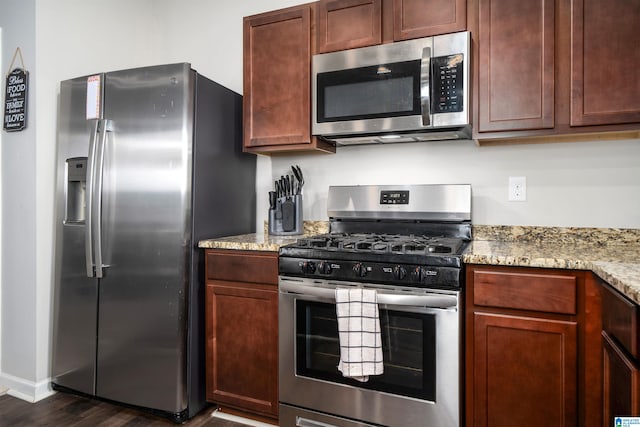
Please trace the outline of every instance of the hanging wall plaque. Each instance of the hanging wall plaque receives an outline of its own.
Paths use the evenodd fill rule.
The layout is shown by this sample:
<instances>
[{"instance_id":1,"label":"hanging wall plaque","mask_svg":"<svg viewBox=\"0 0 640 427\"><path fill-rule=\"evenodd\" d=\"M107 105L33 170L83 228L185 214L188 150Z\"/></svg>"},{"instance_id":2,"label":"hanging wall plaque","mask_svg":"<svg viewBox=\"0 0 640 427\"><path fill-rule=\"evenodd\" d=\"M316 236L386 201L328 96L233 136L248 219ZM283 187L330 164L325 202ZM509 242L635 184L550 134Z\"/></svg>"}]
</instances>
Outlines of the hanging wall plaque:
<instances>
[{"instance_id":1,"label":"hanging wall plaque","mask_svg":"<svg viewBox=\"0 0 640 427\"><path fill-rule=\"evenodd\" d=\"M21 131L26 127L27 119L28 72L24 67L22 68L16 68L7 74L5 87L4 110L4 129L7 131ZM12 67L18 53L22 62L22 56L18 47L11 64Z\"/></svg>"}]
</instances>

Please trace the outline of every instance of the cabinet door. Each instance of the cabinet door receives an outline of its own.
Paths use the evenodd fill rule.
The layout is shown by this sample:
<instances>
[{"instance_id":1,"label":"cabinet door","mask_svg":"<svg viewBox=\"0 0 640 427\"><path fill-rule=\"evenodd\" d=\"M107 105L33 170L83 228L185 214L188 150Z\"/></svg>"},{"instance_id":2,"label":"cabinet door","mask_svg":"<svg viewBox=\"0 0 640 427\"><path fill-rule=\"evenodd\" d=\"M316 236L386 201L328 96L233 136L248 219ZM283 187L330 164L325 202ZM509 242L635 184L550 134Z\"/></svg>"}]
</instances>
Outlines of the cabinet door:
<instances>
[{"instance_id":1,"label":"cabinet door","mask_svg":"<svg viewBox=\"0 0 640 427\"><path fill-rule=\"evenodd\" d=\"M394 30L394 39L397 41L424 37L466 30L466 0L393 0Z\"/></svg>"},{"instance_id":2,"label":"cabinet door","mask_svg":"<svg viewBox=\"0 0 640 427\"><path fill-rule=\"evenodd\" d=\"M322 53L381 44L382 39L382 0L320 0L318 7L318 53Z\"/></svg>"},{"instance_id":3,"label":"cabinet door","mask_svg":"<svg viewBox=\"0 0 640 427\"><path fill-rule=\"evenodd\" d=\"M640 371L636 363L630 359L627 355L607 333L603 331L603 365L604 405L603 411L604 417L604 426L614 425L614 416L640 416Z\"/></svg>"},{"instance_id":4,"label":"cabinet door","mask_svg":"<svg viewBox=\"0 0 640 427\"><path fill-rule=\"evenodd\" d=\"M315 8L315 4L306 4L298 6L244 18L244 80L243 85L244 151L262 153L283 151L318 150L335 152L335 147L311 136L311 110L310 79L311 45L312 41L311 24Z\"/></svg>"},{"instance_id":5,"label":"cabinet door","mask_svg":"<svg viewBox=\"0 0 640 427\"><path fill-rule=\"evenodd\" d=\"M473 370L473 401L474 414L467 414L467 424L478 427L483 426L495 427L508 426L576 426L577 419L577 324L573 322L482 313L474 313L473 321L474 331Z\"/></svg>"},{"instance_id":6,"label":"cabinet door","mask_svg":"<svg viewBox=\"0 0 640 427\"><path fill-rule=\"evenodd\" d=\"M478 84L478 132L554 128L554 57L555 53L554 18L554 0L479 0L479 10L478 59L479 63Z\"/></svg>"},{"instance_id":7,"label":"cabinet door","mask_svg":"<svg viewBox=\"0 0 640 427\"><path fill-rule=\"evenodd\" d=\"M571 103L571 126L632 123L640 122L640 80L637 73L640 68L640 2L625 0L572 0L571 39L572 58Z\"/></svg>"},{"instance_id":8,"label":"cabinet door","mask_svg":"<svg viewBox=\"0 0 640 427\"><path fill-rule=\"evenodd\" d=\"M210 281L207 285L206 295L207 375L206 382L207 400L218 403L272 417L278 417L278 363L277 344L278 340L277 293L277 286L251 284L238 282Z\"/></svg>"}]
</instances>

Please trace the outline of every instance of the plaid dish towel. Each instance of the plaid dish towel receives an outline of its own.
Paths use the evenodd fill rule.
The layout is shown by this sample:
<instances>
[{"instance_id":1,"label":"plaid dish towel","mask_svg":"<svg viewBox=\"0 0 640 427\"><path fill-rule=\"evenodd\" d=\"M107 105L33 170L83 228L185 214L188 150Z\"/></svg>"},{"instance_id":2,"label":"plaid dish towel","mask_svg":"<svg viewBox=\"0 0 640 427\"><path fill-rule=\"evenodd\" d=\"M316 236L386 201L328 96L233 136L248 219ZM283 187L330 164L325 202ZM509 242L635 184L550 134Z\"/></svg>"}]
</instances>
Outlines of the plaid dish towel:
<instances>
[{"instance_id":1,"label":"plaid dish towel","mask_svg":"<svg viewBox=\"0 0 640 427\"><path fill-rule=\"evenodd\" d=\"M343 289L339 288L335 291L339 338L340 344L340 360L338 368L344 376L364 382L368 381L370 375L383 375L383 358L379 317L376 291L371 289Z\"/></svg>"}]
</instances>

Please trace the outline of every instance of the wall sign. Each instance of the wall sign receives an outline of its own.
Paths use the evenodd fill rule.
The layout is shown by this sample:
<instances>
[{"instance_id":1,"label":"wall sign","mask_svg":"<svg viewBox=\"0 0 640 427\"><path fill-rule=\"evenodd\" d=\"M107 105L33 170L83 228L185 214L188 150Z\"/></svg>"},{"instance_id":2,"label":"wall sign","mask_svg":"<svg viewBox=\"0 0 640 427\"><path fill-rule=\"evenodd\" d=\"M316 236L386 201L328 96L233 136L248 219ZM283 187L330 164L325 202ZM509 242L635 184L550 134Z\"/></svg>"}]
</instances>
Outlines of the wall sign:
<instances>
[{"instance_id":1,"label":"wall sign","mask_svg":"<svg viewBox=\"0 0 640 427\"><path fill-rule=\"evenodd\" d=\"M28 72L24 67L19 46L15 51L10 67L12 68L18 53L22 64L22 68L14 68L11 72L7 74L5 86L4 111L4 129L7 131L21 131L26 127L27 119Z\"/></svg>"},{"instance_id":2,"label":"wall sign","mask_svg":"<svg viewBox=\"0 0 640 427\"><path fill-rule=\"evenodd\" d=\"M4 129L7 131L18 131L22 130L26 127L27 113L28 73L25 69L16 68L7 76L6 83L5 99L4 118Z\"/></svg>"}]
</instances>

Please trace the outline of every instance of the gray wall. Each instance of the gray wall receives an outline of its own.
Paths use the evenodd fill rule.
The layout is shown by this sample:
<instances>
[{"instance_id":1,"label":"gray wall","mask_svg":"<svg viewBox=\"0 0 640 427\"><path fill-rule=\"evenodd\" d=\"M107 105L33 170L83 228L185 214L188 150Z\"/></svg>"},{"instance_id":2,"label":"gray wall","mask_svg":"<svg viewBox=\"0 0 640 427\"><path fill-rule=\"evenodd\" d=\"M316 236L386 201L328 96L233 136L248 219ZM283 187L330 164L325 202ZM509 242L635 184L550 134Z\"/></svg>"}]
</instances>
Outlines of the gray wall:
<instances>
[{"instance_id":1,"label":"gray wall","mask_svg":"<svg viewBox=\"0 0 640 427\"><path fill-rule=\"evenodd\" d=\"M54 160L58 81L95 72L170 62L191 62L196 70L236 91L242 93L242 17L304 2L296 0L249 0L236 2L203 0L110 0L106 2L95 0L0 0L0 27L2 31L2 69L5 73L16 47L20 46L30 73L29 128L17 134L0 133L1 222L0 309L0 388L7 385L13 394L34 401L48 395L53 243ZM382 183L470 183L473 187L473 216L476 223L640 228L640 140L489 147L477 147L471 141L344 148L335 155L302 155L272 158L259 155L257 171L258 229L262 228L268 207L267 194L275 178L288 171L290 164L300 164L306 176L304 213L307 219L326 219L326 197L328 185ZM528 202L507 202L507 179L514 175L527 175Z\"/></svg>"}]
</instances>

